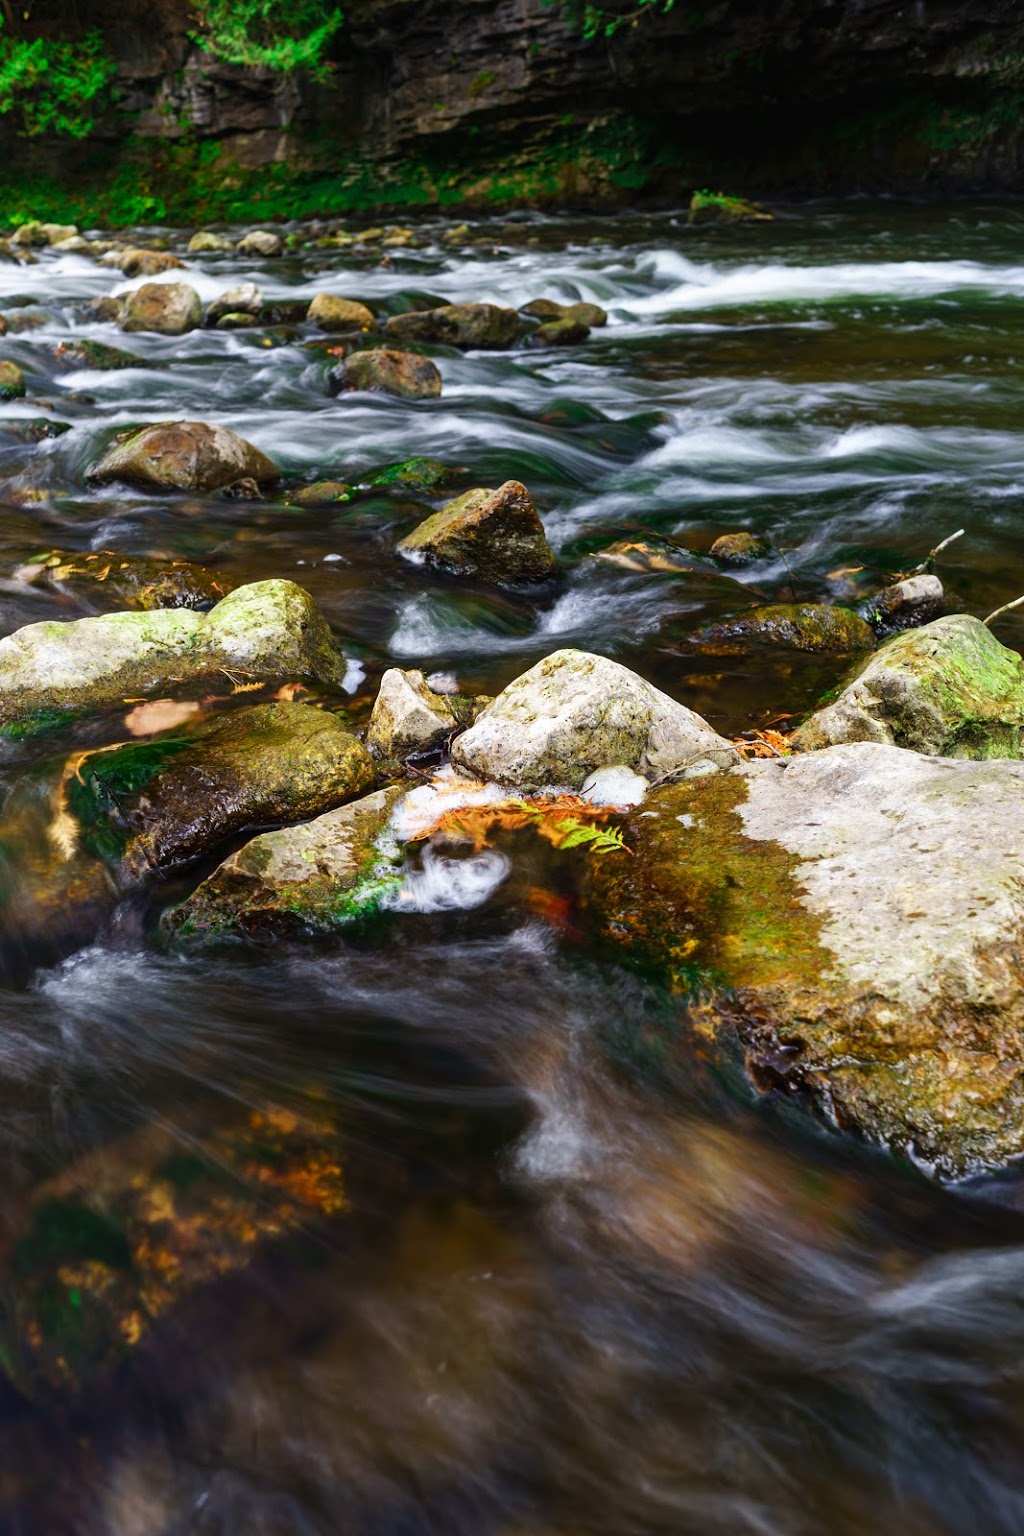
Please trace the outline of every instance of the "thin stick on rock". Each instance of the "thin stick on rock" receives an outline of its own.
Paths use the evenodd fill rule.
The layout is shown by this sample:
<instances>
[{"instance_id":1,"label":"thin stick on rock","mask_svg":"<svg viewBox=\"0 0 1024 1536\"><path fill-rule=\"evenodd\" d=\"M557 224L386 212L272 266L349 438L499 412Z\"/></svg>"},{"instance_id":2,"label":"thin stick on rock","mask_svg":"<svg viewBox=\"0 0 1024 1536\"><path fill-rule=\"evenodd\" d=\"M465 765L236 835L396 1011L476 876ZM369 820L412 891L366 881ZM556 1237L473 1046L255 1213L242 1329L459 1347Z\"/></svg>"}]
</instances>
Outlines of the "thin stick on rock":
<instances>
[{"instance_id":1,"label":"thin stick on rock","mask_svg":"<svg viewBox=\"0 0 1024 1536\"><path fill-rule=\"evenodd\" d=\"M1024 594L1016 599L999 607L987 616L982 622L989 627L994 619L1007 612L1018 608L1024 605Z\"/></svg>"}]
</instances>

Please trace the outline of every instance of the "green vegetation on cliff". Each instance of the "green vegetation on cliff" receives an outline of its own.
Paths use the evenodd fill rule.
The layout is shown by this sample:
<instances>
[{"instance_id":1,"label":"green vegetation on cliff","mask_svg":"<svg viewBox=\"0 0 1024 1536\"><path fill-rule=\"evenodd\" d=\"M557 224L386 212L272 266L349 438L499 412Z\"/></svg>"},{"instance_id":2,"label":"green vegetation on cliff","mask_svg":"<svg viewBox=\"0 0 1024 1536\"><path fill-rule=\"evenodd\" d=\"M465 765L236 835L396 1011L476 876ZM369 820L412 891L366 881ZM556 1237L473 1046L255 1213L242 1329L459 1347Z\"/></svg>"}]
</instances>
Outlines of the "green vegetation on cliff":
<instances>
[{"instance_id":1,"label":"green vegetation on cliff","mask_svg":"<svg viewBox=\"0 0 1024 1536\"><path fill-rule=\"evenodd\" d=\"M325 52L328 44L343 23L342 11L320 0L194 0L193 9L198 25L191 38L205 51L228 62L242 66L267 68L284 73L305 71L317 78L325 78L328 72Z\"/></svg>"},{"instance_id":2,"label":"green vegetation on cliff","mask_svg":"<svg viewBox=\"0 0 1024 1536\"><path fill-rule=\"evenodd\" d=\"M0 116L12 115L21 134L34 136L54 134L84 139L93 128L97 111L102 109L115 68L99 32L91 32L77 42L14 38L4 31L4 19L0 15Z\"/></svg>"}]
</instances>

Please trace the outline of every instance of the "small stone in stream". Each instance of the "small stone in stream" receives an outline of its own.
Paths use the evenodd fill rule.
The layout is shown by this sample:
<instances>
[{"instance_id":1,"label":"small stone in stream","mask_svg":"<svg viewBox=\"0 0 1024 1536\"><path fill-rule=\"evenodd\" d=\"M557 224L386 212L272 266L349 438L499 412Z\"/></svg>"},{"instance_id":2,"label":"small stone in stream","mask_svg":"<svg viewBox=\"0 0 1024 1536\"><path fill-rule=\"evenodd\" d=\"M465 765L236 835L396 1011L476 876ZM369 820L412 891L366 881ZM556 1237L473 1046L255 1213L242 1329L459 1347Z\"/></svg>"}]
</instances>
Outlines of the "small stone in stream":
<instances>
[{"instance_id":1,"label":"small stone in stream","mask_svg":"<svg viewBox=\"0 0 1024 1536\"><path fill-rule=\"evenodd\" d=\"M328 389L331 394L355 391L382 392L402 398L419 399L434 399L440 397L442 384L440 372L432 361L418 355L392 349L375 349L355 352L328 376Z\"/></svg>"},{"instance_id":2,"label":"small stone in stream","mask_svg":"<svg viewBox=\"0 0 1024 1536\"><path fill-rule=\"evenodd\" d=\"M57 438L72 430L70 424L43 418L36 418L28 420L10 420L0 423L0 432L17 442L34 443Z\"/></svg>"},{"instance_id":3,"label":"small stone in stream","mask_svg":"<svg viewBox=\"0 0 1024 1536\"><path fill-rule=\"evenodd\" d=\"M844 743L866 741L897 746L928 755L975 759L1024 757L1024 662L1018 653L1003 646L979 619L966 615L951 615L892 636L861 668L833 702L810 716L792 735L793 744L806 751Z\"/></svg>"},{"instance_id":4,"label":"small stone in stream","mask_svg":"<svg viewBox=\"0 0 1024 1536\"><path fill-rule=\"evenodd\" d=\"M95 594L97 587L110 592L121 606L147 611L162 608L211 608L232 589L233 583L201 567L180 560L123 556L107 550L82 554L57 550L46 552L18 568L15 577L29 583L44 584Z\"/></svg>"},{"instance_id":5,"label":"small stone in stream","mask_svg":"<svg viewBox=\"0 0 1024 1536\"><path fill-rule=\"evenodd\" d=\"M710 572L712 568L705 558L669 541L652 538L621 540L595 553L594 558L633 572L675 574L682 572Z\"/></svg>"},{"instance_id":6,"label":"small stone in stream","mask_svg":"<svg viewBox=\"0 0 1024 1536\"><path fill-rule=\"evenodd\" d=\"M861 614L880 637L913 627L923 626L938 617L944 601L944 591L940 579L933 574L921 574L906 578L866 598L859 606Z\"/></svg>"},{"instance_id":7,"label":"small stone in stream","mask_svg":"<svg viewBox=\"0 0 1024 1536\"><path fill-rule=\"evenodd\" d=\"M749 564L756 560L769 557L773 553L772 544L745 530L719 536L711 546L710 553L712 558L727 566L741 566Z\"/></svg>"},{"instance_id":8,"label":"small stone in stream","mask_svg":"<svg viewBox=\"0 0 1024 1536\"><path fill-rule=\"evenodd\" d=\"M205 323L211 327L229 314L245 313L255 321L258 317L265 298L262 291L254 282L245 282L222 293L208 305L205 316Z\"/></svg>"},{"instance_id":9,"label":"small stone in stream","mask_svg":"<svg viewBox=\"0 0 1024 1536\"><path fill-rule=\"evenodd\" d=\"M87 338L81 338L72 341L59 343L54 350L54 355L60 362L79 368L102 371L118 370L129 368L145 368L155 366L138 355Z\"/></svg>"},{"instance_id":10,"label":"small stone in stream","mask_svg":"<svg viewBox=\"0 0 1024 1536\"><path fill-rule=\"evenodd\" d=\"M289 504L304 506L319 506L350 501L354 488L349 484L338 481L321 481L289 492L286 498Z\"/></svg>"},{"instance_id":11,"label":"small stone in stream","mask_svg":"<svg viewBox=\"0 0 1024 1536\"><path fill-rule=\"evenodd\" d=\"M198 231L191 237L187 249L189 254L213 253L218 252L233 252L235 247L233 242L218 234L207 231Z\"/></svg>"},{"instance_id":12,"label":"small stone in stream","mask_svg":"<svg viewBox=\"0 0 1024 1536\"><path fill-rule=\"evenodd\" d=\"M270 580L242 586L226 596L208 613L182 608L119 612L73 621L47 621L29 625L0 640L0 729L16 735L43 729L82 712L119 704L124 700L166 696L169 691L228 676L258 682L309 680L336 687L344 670L327 623L309 595L291 581Z\"/></svg>"},{"instance_id":13,"label":"small stone in stream","mask_svg":"<svg viewBox=\"0 0 1024 1536\"><path fill-rule=\"evenodd\" d=\"M475 577L504 586L543 581L557 572L557 562L528 489L517 481L508 481L496 490L477 488L464 493L422 522L397 545L398 552L409 559L433 565L454 575Z\"/></svg>"},{"instance_id":14,"label":"small stone in stream","mask_svg":"<svg viewBox=\"0 0 1024 1536\"><path fill-rule=\"evenodd\" d=\"M580 792L582 798L596 805L609 805L621 809L632 809L644 800L650 787L648 781L628 767L619 765L601 768L590 774L584 782Z\"/></svg>"},{"instance_id":15,"label":"small stone in stream","mask_svg":"<svg viewBox=\"0 0 1024 1536\"><path fill-rule=\"evenodd\" d=\"M182 283L147 283L125 296L123 316L121 320L122 329L128 332L147 331L170 335L180 335L197 328L202 321L202 306L198 293L189 285Z\"/></svg>"},{"instance_id":16,"label":"small stone in stream","mask_svg":"<svg viewBox=\"0 0 1024 1536\"><path fill-rule=\"evenodd\" d=\"M122 877L138 879L153 871L170 869L210 851L231 835L263 825L307 820L369 790L377 778L371 756L339 716L295 702L251 706L220 717L192 731L185 730L91 756L80 764L68 793L69 808L81 827L83 844L89 852L110 862Z\"/></svg>"},{"instance_id":17,"label":"small stone in stream","mask_svg":"<svg viewBox=\"0 0 1024 1536\"><path fill-rule=\"evenodd\" d=\"M255 447L225 427L185 421L154 424L122 435L86 477L95 484L122 480L148 489L155 488L207 493L247 478L261 484L276 481L280 474L275 464Z\"/></svg>"},{"instance_id":18,"label":"small stone in stream","mask_svg":"<svg viewBox=\"0 0 1024 1536\"><path fill-rule=\"evenodd\" d=\"M787 758L752 761L711 781L656 789L621 828L632 857L589 860L581 907L592 931L690 999L685 1027L722 1062L735 1062L737 1038L756 1087L800 1090L820 1105L827 1120L911 1155L918 1163L952 1175L1024 1154L1024 994L1019 981L1024 939L1024 763L953 762L863 741Z\"/></svg>"},{"instance_id":19,"label":"small stone in stream","mask_svg":"<svg viewBox=\"0 0 1024 1536\"><path fill-rule=\"evenodd\" d=\"M512 345L518 335L520 323L516 310L485 303L442 306L431 310L408 313L390 317L385 326L386 335L406 342L443 343L463 349L503 349Z\"/></svg>"},{"instance_id":20,"label":"small stone in stream","mask_svg":"<svg viewBox=\"0 0 1024 1536\"><path fill-rule=\"evenodd\" d=\"M567 649L553 653L510 684L477 718L473 726L451 744L452 765L474 775L529 792L551 786L579 789L593 771L609 766L625 765L651 782L664 776L699 777L739 763L736 748L712 729L700 716L678 703L617 662L590 653Z\"/></svg>"},{"instance_id":21,"label":"small stone in stream","mask_svg":"<svg viewBox=\"0 0 1024 1536\"><path fill-rule=\"evenodd\" d=\"M376 757L403 759L411 754L427 752L444 744L453 733L468 722L468 716L451 697L435 693L430 689L422 672L391 668L384 673L367 730L366 743Z\"/></svg>"},{"instance_id":22,"label":"small stone in stream","mask_svg":"<svg viewBox=\"0 0 1024 1536\"><path fill-rule=\"evenodd\" d=\"M216 329L222 331L235 331L255 328L259 326L260 321L258 316L244 312L229 312L219 317L216 323Z\"/></svg>"},{"instance_id":23,"label":"small stone in stream","mask_svg":"<svg viewBox=\"0 0 1024 1536\"><path fill-rule=\"evenodd\" d=\"M235 249L238 254L245 256L256 256L264 258L278 257L282 255L283 245L281 237L274 232L263 230L249 231L236 245Z\"/></svg>"},{"instance_id":24,"label":"small stone in stream","mask_svg":"<svg viewBox=\"0 0 1024 1536\"><path fill-rule=\"evenodd\" d=\"M777 604L754 609L696 632L689 637L690 643L708 655L737 655L761 646L784 648L805 652L840 653L873 649L875 644L874 632L861 616L848 609L818 604Z\"/></svg>"},{"instance_id":25,"label":"small stone in stream","mask_svg":"<svg viewBox=\"0 0 1024 1536\"><path fill-rule=\"evenodd\" d=\"M231 501L254 501L264 499L257 481L250 477L244 477L221 488L218 492L219 499Z\"/></svg>"},{"instance_id":26,"label":"small stone in stream","mask_svg":"<svg viewBox=\"0 0 1024 1536\"><path fill-rule=\"evenodd\" d=\"M336 332L372 329L376 322L373 313L363 304L330 294L321 292L315 295L310 303L306 316L307 321L325 331Z\"/></svg>"},{"instance_id":27,"label":"small stone in stream","mask_svg":"<svg viewBox=\"0 0 1024 1536\"><path fill-rule=\"evenodd\" d=\"M388 831L391 812L403 791L394 788L377 791L300 825L261 834L227 859L184 902L165 913L160 926L165 934L192 947L243 939L260 943L334 932L375 913L400 884L400 851Z\"/></svg>"},{"instance_id":28,"label":"small stone in stream","mask_svg":"<svg viewBox=\"0 0 1024 1536\"><path fill-rule=\"evenodd\" d=\"M607 324L607 312L598 305L583 301L570 304L562 304L551 300L539 299L520 307L520 313L545 322L560 322L567 321L580 323L588 327L601 327Z\"/></svg>"},{"instance_id":29,"label":"small stone in stream","mask_svg":"<svg viewBox=\"0 0 1024 1536\"><path fill-rule=\"evenodd\" d=\"M54 252L62 254L79 254L88 255L93 253L93 247L89 241L78 235L76 235L53 242L51 248Z\"/></svg>"},{"instance_id":30,"label":"small stone in stream","mask_svg":"<svg viewBox=\"0 0 1024 1536\"><path fill-rule=\"evenodd\" d=\"M118 267L126 277L131 278L138 276L154 276L172 269L183 269L186 264L166 251L132 247L103 258L104 263Z\"/></svg>"},{"instance_id":31,"label":"small stone in stream","mask_svg":"<svg viewBox=\"0 0 1024 1536\"><path fill-rule=\"evenodd\" d=\"M542 323L529 335L528 344L537 348L578 345L590 336L590 328L582 321L565 319Z\"/></svg>"},{"instance_id":32,"label":"small stone in stream","mask_svg":"<svg viewBox=\"0 0 1024 1536\"><path fill-rule=\"evenodd\" d=\"M120 323L125 307L125 300L111 295L104 295L89 301L84 308L98 321Z\"/></svg>"},{"instance_id":33,"label":"small stone in stream","mask_svg":"<svg viewBox=\"0 0 1024 1536\"><path fill-rule=\"evenodd\" d=\"M0 359L0 400L10 400L24 398L26 391L24 376L19 366L10 361Z\"/></svg>"}]
</instances>

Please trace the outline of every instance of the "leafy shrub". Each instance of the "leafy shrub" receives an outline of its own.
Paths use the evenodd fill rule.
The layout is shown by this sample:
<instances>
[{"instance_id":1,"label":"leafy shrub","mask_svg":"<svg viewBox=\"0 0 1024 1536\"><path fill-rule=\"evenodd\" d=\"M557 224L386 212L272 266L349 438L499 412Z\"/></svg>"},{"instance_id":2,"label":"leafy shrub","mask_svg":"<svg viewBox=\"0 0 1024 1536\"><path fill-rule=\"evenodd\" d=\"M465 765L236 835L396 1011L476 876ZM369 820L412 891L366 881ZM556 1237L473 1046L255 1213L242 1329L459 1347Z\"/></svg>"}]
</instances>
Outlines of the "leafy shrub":
<instances>
[{"instance_id":1,"label":"leafy shrub","mask_svg":"<svg viewBox=\"0 0 1024 1536\"><path fill-rule=\"evenodd\" d=\"M52 134L83 138L92 130L97 112L103 108L116 66L105 50L102 35L94 30L76 43L56 42L40 38L30 41L4 35L0 17L0 115L13 114L20 133L30 136Z\"/></svg>"},{"instance_id":2,"label":"leafy shrub","mask_svg":"<svg viewBox=\"0 0 1024 1536\"><path fill-rule=\"evenodd\" d=\"M326 47L343 22L342 12L324 0L194 0L194 11L200 24L192 38L205 51L230 63L252 67L265 67L285 73L305 71L320 79L326 78L330 69L325 57Z\"/></svg>"}]
</instances>

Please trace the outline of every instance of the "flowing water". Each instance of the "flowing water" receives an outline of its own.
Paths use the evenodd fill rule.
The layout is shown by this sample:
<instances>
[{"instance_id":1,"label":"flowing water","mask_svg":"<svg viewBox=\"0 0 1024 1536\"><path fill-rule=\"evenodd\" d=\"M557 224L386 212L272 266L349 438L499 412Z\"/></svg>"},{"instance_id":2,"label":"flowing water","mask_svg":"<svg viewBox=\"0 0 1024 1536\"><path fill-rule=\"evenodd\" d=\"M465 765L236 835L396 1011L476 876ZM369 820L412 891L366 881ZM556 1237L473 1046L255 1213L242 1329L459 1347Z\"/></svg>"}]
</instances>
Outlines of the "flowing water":
<instances>
[{"instance_id":1,"label":"flowing water","mask_svg":"<svg viewBox=\"0 0 1024 1536\"><path fill-rule=\"evenodd\" d=\"M557 901L514 902L499 858L468 876L423 864L415 897L379 946L343 942L256 959L184 960L152 945L152 912L126 909L73 953L39 962L35 932L0 934L21 957L0 997L0 1527L29 1536L327 1536L677 1536L964 1536L1024 1530L1024 1191L1013 1171L948 1188L718 1071L689 1042L668 997L566 941ZM445 395L431 404L325 393L326 362L301 328L128 337L83 316L82 300L136 285L80 256L45 254L33 268L0 267L0 310L41 322L4 338L2 354L25 367L31 399L0 408L0 630L116 605L13 580L16 567L39 549L181 555L241 581L287 575L307 586L329 617L347 658L352 710L364 722L383 668L414 665L490 694L549 651L568 644L616 656L732 734L802 710L842 675L845 659L773 653L712 659L691 645L693 629L759 599L848 599L965 529L940 566L952 602L982 616L1021 592L1024 495L1024 216L1012 205L851 204L783 211L773 225L695 232L678 216L482 221L453 243L441 222L416 227L417 245L367 255L305 251L266 264L208 256L184 273L206 299L251 278L275 301L332 289L387 313L440 301L596 300L610 323L574 349L461 354L437 348ZM392 545L428 508L394 491L324 508L88 491L83 474L118 425L170 416L225 423L252 440L296 480L344 478L417 454L465 467L467 484L523 479L537 500L564 573L552 588L522 595L442 579L395 559ZM704 554L718 534L743 528L771 538L779 556L733 574L635 572L593 557L614 540L660 533ZM132 349L142 366L109 372L70 368L56 349L79 334ZM71 430L25 443L18 425L43 417ZM1 768L12 797L33 763L13 753ZM1009 613L998 633L1021 647L1024 619Z\"/></svg>"}]
</instances>

